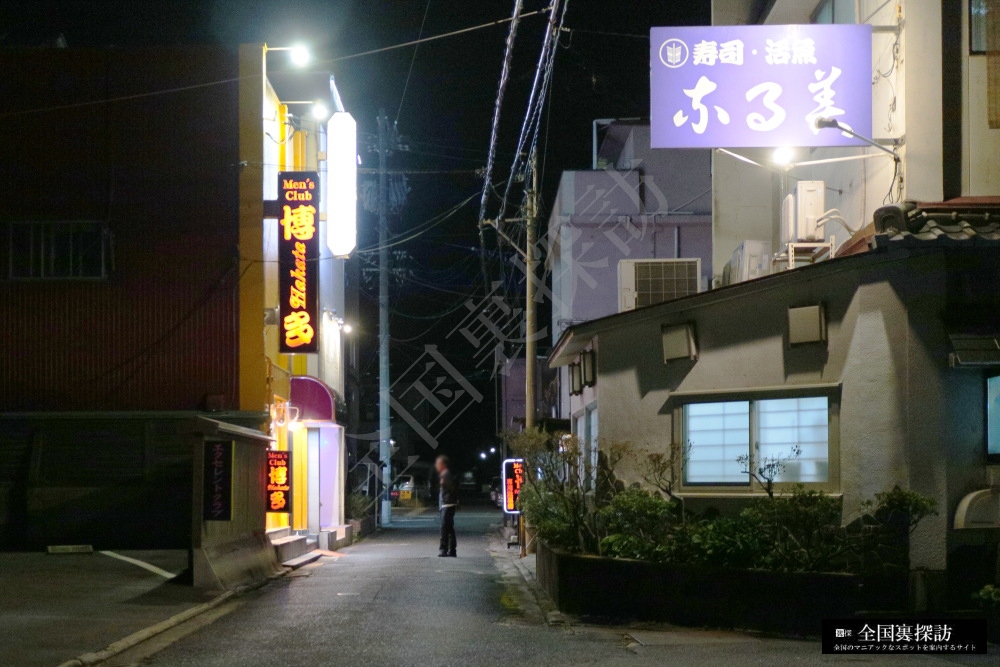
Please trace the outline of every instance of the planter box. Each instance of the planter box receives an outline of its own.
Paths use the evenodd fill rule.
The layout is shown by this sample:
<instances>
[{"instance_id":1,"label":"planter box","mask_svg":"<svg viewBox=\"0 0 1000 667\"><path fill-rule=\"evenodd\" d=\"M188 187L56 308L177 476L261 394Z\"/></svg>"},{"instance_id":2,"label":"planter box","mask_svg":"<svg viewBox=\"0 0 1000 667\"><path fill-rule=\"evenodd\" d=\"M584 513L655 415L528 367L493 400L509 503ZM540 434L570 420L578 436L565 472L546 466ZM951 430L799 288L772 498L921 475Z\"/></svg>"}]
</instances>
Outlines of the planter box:
<instances>
[{"instance_id":1,"label":"planter box","mask_svg":"<svg viewBox=\"0 0 1000 667\"><path fill-rule=\"evenodd\" d=\"M561 611L578 615L661 621L684 625L738 628L797 635L819 635L823 618L849 618L866 609L886 608L878 599L887 590L906 586L905 580L889 582L887 586L870 587L861 576L848 574L794 573L669 565L640 561L571 554L538 543L537 578ZM879 596L867 595L873 588L881 592Z\"/></svg>"},{"instance_id":2,"label":"planter box","mask_svg":"<svg viewBox=\"0 0 1000 667\"><path fill-rule=\"evenodd\" d=\"M369 516L362 519L352 519L348 521L352 528L353 539L357 540L375 531L375 516Z\"/></svg>"}]
</instances>

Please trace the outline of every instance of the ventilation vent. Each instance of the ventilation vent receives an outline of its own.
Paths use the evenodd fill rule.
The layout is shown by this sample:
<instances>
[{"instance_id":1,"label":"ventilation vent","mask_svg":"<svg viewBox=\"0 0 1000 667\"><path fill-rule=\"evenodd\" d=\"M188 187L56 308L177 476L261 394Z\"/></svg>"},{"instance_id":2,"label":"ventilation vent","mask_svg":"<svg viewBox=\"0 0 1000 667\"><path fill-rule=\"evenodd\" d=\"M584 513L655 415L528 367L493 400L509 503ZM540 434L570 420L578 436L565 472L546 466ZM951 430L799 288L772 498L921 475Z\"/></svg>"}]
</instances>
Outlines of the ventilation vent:
<instances>
[{"instance_id":1,"label":"ventilation vent","mask_svg":"<svg viewBox=\"0 0 1000 667\"><path fill-rule=\"evenodd\" d=\"M619 312L622 312L671 300L699 292L701 283L701 267L699 258L683 259L621 260L619 264Z\"/></svg>"}]
</instances>

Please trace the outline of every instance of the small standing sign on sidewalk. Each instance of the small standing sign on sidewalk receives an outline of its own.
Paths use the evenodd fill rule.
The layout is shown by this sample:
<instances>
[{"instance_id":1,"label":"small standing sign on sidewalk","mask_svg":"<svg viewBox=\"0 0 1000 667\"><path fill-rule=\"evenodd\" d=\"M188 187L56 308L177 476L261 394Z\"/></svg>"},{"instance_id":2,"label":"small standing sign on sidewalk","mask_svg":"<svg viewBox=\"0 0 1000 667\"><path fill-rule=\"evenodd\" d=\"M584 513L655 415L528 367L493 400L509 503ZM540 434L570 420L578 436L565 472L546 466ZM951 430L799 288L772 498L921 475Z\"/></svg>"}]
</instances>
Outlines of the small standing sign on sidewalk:
<instances>
[{"instance_id":1,"label":"small standing sign on sidewalk","mask_svg":"<svg viewBox=\"0 0 1000 667\"><path fill-rule=\"evenodd\" d=\"M503 508L505 513L517 515L521 513L518 507L517 503L522 485L524 481L524 459L507 459L503 461L502 478L502 485L504 496L504 501Z\"/></svg>"}]
</instances>

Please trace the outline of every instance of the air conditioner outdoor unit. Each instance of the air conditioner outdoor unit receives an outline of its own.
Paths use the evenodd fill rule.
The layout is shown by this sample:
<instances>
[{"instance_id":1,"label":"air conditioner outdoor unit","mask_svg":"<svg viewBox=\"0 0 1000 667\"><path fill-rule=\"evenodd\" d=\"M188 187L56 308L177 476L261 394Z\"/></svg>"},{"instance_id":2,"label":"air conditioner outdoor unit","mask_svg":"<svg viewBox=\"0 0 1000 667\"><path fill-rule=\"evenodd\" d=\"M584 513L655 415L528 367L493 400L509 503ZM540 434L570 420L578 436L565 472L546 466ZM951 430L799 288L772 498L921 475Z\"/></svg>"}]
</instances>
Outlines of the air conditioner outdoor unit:
<instances>
[{"instance_id":1,"label":"air conditioner outdoor unit","mask_svg":"<svg viewBox=\"0 0 1000 667\"><path fill-rule=\"evenodd\" d=\"M693 294L701 291L701 258L680 258L678 259L663 259L621 260L618 265L619 291L619 313Z\"/></svg>"},{"instance_id":2,"label":"air conditioner outdoor unit","mask_svg":"<svg viewBox=\"0 0 1000 667\"><path fill-rule=\"evenodd\" d=\"M770 274L772 253L770 242L755 240L745 240L735 249L730 262L730 271L728 284L733 284L761 277Z\"/></svg>"},{"instance_id":3,"label":"air conditioner outdoor unit","mask_svg":"<svg viewBox=\"0 0 1000 667\"><path fill-rule=\"evenodd\" d=\"M781 239L782 245L789 243L805 241L822 241L825 236L816 224L825 212L825 181L798 181L796 185L796 191L794 195L790 194L786 196L783 202L781 212Z\"/></svg>"}]
</instances>

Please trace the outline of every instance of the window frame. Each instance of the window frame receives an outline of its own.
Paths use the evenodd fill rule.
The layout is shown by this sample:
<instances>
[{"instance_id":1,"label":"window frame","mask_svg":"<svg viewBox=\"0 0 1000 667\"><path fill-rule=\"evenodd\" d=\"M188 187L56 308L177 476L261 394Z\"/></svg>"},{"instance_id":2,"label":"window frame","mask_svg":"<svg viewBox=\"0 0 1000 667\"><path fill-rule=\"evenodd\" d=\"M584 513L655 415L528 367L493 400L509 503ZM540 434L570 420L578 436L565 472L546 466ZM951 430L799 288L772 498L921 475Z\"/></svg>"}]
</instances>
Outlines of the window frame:
<instances>
[{"instance_id":1,"label":"window frame","mask_svg":"<svg viewBox=\"0 0 1000 667\"><path fill-rule=\"evenodd\" d=\"M597 465L599 461L599 440L600 419L598 411L598 404L595 400L573 414L571 421L572 434L577 440L579 451L576 474L578 479L583 486L587 494L595 492L597 479ZM593 438L591 416L597 420L598 438ZM586 470L586 464L590 465L590 479L584 479L583 476ZM583 425L583 433L579 431L581 421ZM585 457L589 458L588 462Z\"/></svg>"},{"instance_id":2,"label":"window frame","mask_svg":"<svg viewBox=\"0 0 1000 667\"><path fill-rule=\"evenodd\" d=\"M1000 375L993 372L984 374L983 382L985 402L984 413L984 448L988 465L996 465L1000 464L1000 448L996 453L991 453L990 448L990 380L1000 380ZM1000 408L998 408L997 420L1000 420Z\"/></svg>"},{"instance_id":3,"label":"window frame","mask_svg":"<svg viewBox=\"0 0 1000 667\"><path fill-rule=\"evenodd\" d=\"M835 493L840 492L840 385L832 387L780 388L686 395L679 397L673 409L673 442L687 444L685 407L694 404L746 401L750 402L777 399L826 397L828 402L828 449L827 453L828 475L826 482L775 482L774 488L777 493L788 491L801 484L807 489ZM675 466L675 477L678 481L678 494L684 496L758 496L766 493L762 486L747 475L748 483L730 482L688 483L685 478L686 457L678 457ZM756 417L757 412L751 405L750 414L750 443L747 453L752 455L755 449Z\"/></svg>"},{"instance_id":4,"label":"window frame","mask_svg":"<svg viewBox=\"0 0 1000 667\"><path fill-rule=\"evenodd\" d=\"M815 7L810 15L809 23L816 25L846 25L857 24L860 18L857 14L853 5L850 6L852 17L850 22L837 21L837 0L820 0ZM830 21L820 23L818 19L825 8L830 9Z\"/></svg>"},{"instance_id":5,"label":"window frame","mask_svg":"<svg viewBox=\"0 0 1000 667\"><path fill-rule=\"evenodd\" d=\"M110 265L111 253L109 227L104 221L89 219L68 219L66 220L10 220L4 225L7 248L5 269L2 278L12 282L43 282L66 281L77 282L106 281L111 275ZM28 229L32 236L39 230L46 230L68 225L90 226L100 234L100 275L45 275L44 262L40 262L41 270L40 275L16 275L15 270L15 232L17 228ZM30 262L33 266L35 260L35 252L32 248ZM71 265L77 257L71 249Z\"/></svg>"},{"instance_id":6,"label":"window frame","mask_svg":"<svg viewBox=\"0 0 1000 667\"><path fill-rule=\"evenodd\" d=\"M989 54L988 44L987 44L989 37L986 23L985 14L983 20L980 24L983 30L982 38L982 42L977 49L977 34L975 30L977 23L973 20L975 0L969 0L968 5L968 31L969 48L968 52L970 56L984 56ZM999 16L993 20L1000 20ZM1000 9L1000 3L997 8Z\"/></svg>"}]
</instances>

